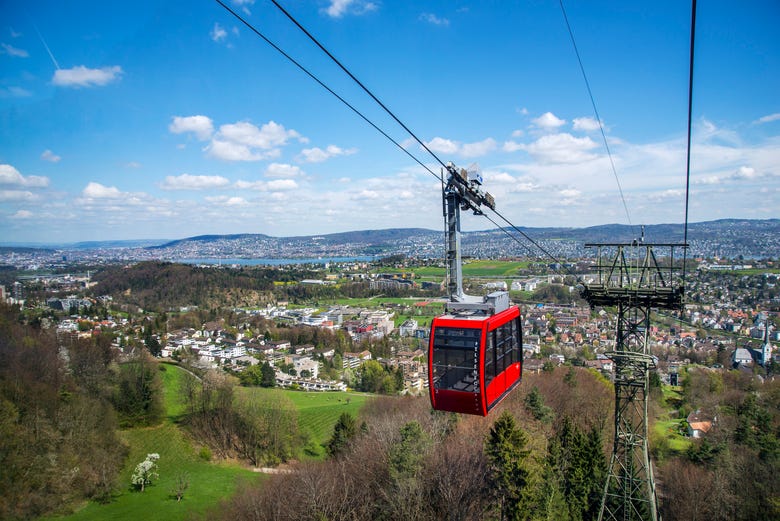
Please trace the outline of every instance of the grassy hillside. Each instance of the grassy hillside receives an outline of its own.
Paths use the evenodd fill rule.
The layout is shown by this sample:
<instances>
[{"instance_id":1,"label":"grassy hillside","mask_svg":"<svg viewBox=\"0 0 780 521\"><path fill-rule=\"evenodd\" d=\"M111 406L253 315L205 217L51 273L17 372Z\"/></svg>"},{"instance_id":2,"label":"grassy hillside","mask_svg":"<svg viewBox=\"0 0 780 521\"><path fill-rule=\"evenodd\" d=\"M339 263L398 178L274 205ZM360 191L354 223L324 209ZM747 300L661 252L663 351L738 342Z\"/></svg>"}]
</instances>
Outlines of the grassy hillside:
<instances>
[{"instance_id":1,"label":"grassy hillside","mask_svg":"<svg viewBox=\"0 0 780 521\"><path fill-rule=\"evenodd\" d=\"M176 423L185 410L179 395L179 387L184 370L175 365L161 365L167 418L160 426L124 430L121 435L130 448L130 453L125 467L120 474L120 489L112 502L105 505L90 503L72 515L53 519L70 521L127 520L181 520L191 518L193 514L201 514L221 500L231 496L241 481L265 479L264 475L252 471L239 463L215 463L204 460ZM254 388L238 388L238 392L250 394L260 400L272 393L282 393L294 403L298 410L300 428L309 435L311 442L304 457L308 459L323 458L325 453L322 444L326 443L332 434L333 426L342 412L347 411L356 416L370 395L356 393L314 393ZM142 493L132 490L130 478L135 466L149 453L159 453L159 478ZM183 475L189 480L189 486L182 501L177 503L173 493L178 478Z\"/></svg>"}]
</instances>

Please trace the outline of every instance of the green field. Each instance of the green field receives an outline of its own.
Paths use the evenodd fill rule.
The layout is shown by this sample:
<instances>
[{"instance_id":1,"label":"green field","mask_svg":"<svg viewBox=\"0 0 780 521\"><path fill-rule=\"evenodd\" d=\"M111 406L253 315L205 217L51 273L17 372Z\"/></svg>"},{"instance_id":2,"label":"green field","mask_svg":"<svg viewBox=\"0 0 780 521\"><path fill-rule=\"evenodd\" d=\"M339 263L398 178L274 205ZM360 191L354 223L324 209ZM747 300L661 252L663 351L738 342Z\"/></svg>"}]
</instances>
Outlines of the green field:
<instances>
[{"instance_id":1,"label":"green field","mask_svg":"<svg viewBox=\"0 0 780 521\"><path fill-rule=\"evenodd\" d=\"M160 426L129 429L121 432L121 436L130 449L128 458L119 478L120 487L113 501L105 505L89 503L72 515L52 519L73 521L112 520L183 520L205 512L233 494L240 482L262 480L264 475L254 472L241 463L208 462L198 456L198 450L175 422L185 410L177 392L184 371L175 365L164 365L162 372L167 418ZM319 449L319 455L308 454L307 458L325 457L320 445L330 438L334 424L344 410L356 415L370 395L354 393L310 393L291 391L256 389L239 389L262 399L263 393L281 392L298 407L300 428L309 434L315 447ZM130 477L135 466L150 453L159 453L159 479L152 483L143 493L133 490L130 485ZM180 504L171 494L180 475L186 475L190 486Z\"/></svg>"}]
</instances>

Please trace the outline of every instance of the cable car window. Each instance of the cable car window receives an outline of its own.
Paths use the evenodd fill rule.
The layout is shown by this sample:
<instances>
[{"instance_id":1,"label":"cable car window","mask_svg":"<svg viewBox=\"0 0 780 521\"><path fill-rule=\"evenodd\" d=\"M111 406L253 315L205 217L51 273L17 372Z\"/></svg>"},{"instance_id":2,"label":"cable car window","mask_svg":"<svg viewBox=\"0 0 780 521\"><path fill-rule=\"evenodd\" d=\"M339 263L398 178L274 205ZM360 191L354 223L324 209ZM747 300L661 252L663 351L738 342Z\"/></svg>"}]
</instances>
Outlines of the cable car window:
<instances>
[{"instance_id":1,"label":"cable car window","mask_svg":"<svg viewBox=\"0 0 780 521\"><path fill-rule=\"evenodd\" d=\"M438 389L446 389L470 392L477 392L478 387L477 376L478 378L477 365L481 333L480 329L437 327L434 332L433 347L433 375L434 387Z\"/></svg>"},{"instance_id":2,"label":"cable car window","mask_svg":"<svg viewBox=\"0 0 780 521\"><path fill-rule=\"evenodd\" d=\"M484 367L484 377L485 385L487 386L497 374L496 367L495 333L492 331L488 331L486 336L487 336Z\"/></svg>"}]
</instances>

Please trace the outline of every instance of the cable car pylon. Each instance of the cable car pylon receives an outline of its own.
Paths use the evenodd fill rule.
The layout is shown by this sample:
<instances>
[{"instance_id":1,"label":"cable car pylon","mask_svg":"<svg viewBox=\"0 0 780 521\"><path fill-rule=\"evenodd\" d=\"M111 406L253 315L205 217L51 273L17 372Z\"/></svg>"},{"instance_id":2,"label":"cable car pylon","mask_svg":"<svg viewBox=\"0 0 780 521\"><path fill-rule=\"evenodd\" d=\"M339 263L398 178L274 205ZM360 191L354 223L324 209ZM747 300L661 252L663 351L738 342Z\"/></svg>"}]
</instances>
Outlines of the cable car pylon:
<instances>
[{"instance_id":1,"label":"cable car pylon","mask_svg":"<svg viewBox=\"0 0 780 521\"><path fill-rule=\"evenodd\" d=\"M482 189L482 175L475 165L467 169L458 169L450 162L446 165L447 182L443 189L443 206L444 210L448 300L445 314L434 319L431 328L428 358L429 370L429 388L432 407L439 410L484 416L519 384L522 376L522 331L519 307L510 305L508 291L495 291L483 297L466 295L463 288L460 230L460 210L470 210L477 215L481 215L483 206L495 210L495 199Z\"/></svg>"},{"instance_id":2,"label":"cable car pylon","mask_svg":"<svg viewBox=\"0 0 780 521\"><path fill-rule=\"evenodd\" d=\"M596 276L583 284L582 295L592 307L599 306L617 307L617 326L615 350L605 354L614 361L615 416L614 444L598 520L621 521L658 521L655 484L649 455L647 401L649 390L649 370L655 367L655 358L650 354L647 341L650 325L651 308L678 309L683 308L684 286L679 277L679 270L674 261L675 248L686 248L687 244L646 244L643 239L629 243L584 244L586 248L597 248ZM669 266L662 266L655 254L659 249L669 253L663 260Z\"/></svg>"}]
</instances>

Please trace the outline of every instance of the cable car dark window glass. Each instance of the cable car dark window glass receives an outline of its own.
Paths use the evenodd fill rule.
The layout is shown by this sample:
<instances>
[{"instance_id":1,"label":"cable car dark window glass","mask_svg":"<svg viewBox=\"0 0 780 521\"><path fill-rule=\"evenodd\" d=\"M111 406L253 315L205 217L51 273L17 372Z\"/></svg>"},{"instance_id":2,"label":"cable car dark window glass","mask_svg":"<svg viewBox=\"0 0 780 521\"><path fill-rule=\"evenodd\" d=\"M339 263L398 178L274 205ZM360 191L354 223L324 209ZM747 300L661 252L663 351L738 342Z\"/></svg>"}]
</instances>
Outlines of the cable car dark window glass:
<instances>
[{"instance_id":1,"label":"cable car dark window glass","mask_svg":"<svg viewBox=\"0 0 780 521\"><path fill-rule=\"evenodd\" d=\"M486 337L485 359L484 364L484 380L486 387L497 374L496 365L495 331L488 331Z\"/></svg>"},{"instance_id":2,"label":"cable car dark window glass","mask_svg":"<svg viewBox=\"0 0 780 521\"><path fill-rule=\"evenodd\" d=\"M433 347L434 356L433 363L433 373L434 387L438 389L446 389L470 392L476 392L475 386L478 373L477 368L481 329L442 327L437 327L434 332Z\"/></svg>"}]
</instances>

